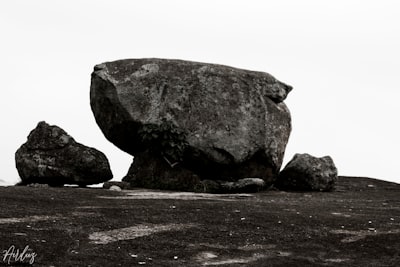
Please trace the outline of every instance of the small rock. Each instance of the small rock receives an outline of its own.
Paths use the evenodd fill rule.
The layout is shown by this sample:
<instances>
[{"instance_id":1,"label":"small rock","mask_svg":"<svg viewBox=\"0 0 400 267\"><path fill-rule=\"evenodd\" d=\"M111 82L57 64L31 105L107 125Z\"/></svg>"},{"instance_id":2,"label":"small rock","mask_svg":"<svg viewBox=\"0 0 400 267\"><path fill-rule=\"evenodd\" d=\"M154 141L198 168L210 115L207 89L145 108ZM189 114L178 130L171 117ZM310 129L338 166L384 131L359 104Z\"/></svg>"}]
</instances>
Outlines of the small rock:
<instances>
[{"instance_id":1,"label":"small rock","mask_svg":"<svg viewBox=\"0 0 400 267\"><path fill-rule=\"evenodd\" d=\"M109 190L114 191L122 191L122 190L119 186L113 185L109 188Z\"/></svg>"},{"instance_id":2,"label":"small rock","mask_svg":"<svg viewBox=\"0 0 400 267\"><path fill-rule=\"evenodd\" d=\"M239 180L234 184L235 190L236 191L242 193L251 193L258 192L264 189L265 185L265 181L263 179L257 178L244 178Z\"/></svg>"},{"instance_id":3,"label":"small rock","mask_svg":"<svg viewBox=\"0 0 400 267\"><path fill-rule=\"evenodd\" d=\"M131 189L130 183L121 181L108 181L103 184L103 188L106 189L110 189L113 185L117 186L123 190L127 190Z\"/></svg>"},{"instance_id":4,"label":"small rock","mask_svg":"<svg viewBox=\"0 0 400 267\"><path fill-rule=\"evenodd\" d=\"M244 178L234 182L230 182L218 180L217 181L209 180L204 180L200 182L196 188L196 192L213 193L253 193L261 191L265 188L265 183L263 179L257 178Z\"/></svg>"},{"instance_id":5,"label":"small rock","mask_svg":"<svg viewBox=\"0 0 400 267\"><path fill-rule=\"evenodd\" d=\"M29 187L38 188L47 188L50 186L47 184L31 183L26 185Z\"/></svg>"},{"instance_id":6,"label":"small rock","mask_svg":"<svg viewBox=\"0 0 400 267\"><path fill-rule=\"evenodd\" d=\"M296 154L290 162L285 167L279 175L275 185L278 189L287 190L312 191L332 191L338 178L337 175L337 170L331 157L327 156L320 158L314 157L308 154Z\"/></svg>"}]
</instances>

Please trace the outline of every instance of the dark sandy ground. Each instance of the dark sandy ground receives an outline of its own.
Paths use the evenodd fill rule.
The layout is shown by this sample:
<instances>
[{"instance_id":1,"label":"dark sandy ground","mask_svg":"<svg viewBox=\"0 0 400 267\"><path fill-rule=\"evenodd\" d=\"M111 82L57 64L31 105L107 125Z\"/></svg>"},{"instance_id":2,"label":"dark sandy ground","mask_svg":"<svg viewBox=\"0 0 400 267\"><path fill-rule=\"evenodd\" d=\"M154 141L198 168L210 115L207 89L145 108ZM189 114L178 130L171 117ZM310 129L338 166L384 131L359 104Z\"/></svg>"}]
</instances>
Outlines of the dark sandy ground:
<instances>
[{"instance_id":1,"label":"dark sandy ground","mask_svg":"<svg viewBox=\"0 0 400 267\"><path fill-rule=\"evenodd\" d=\"M117 192L103 189L8 187L0 187L0 227L1 231L0 246L0 264L29 265L29 260L36 266L253 266L400 266L400 185L367 178L340 177L336 192L331 193L266 191L254 194L216 195L138 190Z\"/></svg>"}]
</instances>

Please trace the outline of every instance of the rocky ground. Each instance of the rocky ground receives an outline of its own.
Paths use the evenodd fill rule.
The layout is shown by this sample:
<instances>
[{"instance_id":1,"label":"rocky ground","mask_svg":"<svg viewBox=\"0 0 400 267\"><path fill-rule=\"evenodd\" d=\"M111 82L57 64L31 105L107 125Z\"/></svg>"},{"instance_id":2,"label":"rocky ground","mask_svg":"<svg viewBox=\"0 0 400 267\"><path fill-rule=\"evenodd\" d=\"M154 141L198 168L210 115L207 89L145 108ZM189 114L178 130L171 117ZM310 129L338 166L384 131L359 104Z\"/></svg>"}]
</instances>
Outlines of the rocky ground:
<instances>
[{"instance_id":1,"label":"rocky ground","mask_svg":"<svg viewBox=\"0 0 400 267\"><path fill-rule=\"evenodd\" d=\"M336 191L329 193L267 191L253 194L217 195L137 190L117 192L103 189L8 187L0 187L0 235L1 264L16 264L34 262L34 266L133 266L137 265L154 266L400 266L400 185L367 178L340 177Z\"/></svg>"}]
</instances>

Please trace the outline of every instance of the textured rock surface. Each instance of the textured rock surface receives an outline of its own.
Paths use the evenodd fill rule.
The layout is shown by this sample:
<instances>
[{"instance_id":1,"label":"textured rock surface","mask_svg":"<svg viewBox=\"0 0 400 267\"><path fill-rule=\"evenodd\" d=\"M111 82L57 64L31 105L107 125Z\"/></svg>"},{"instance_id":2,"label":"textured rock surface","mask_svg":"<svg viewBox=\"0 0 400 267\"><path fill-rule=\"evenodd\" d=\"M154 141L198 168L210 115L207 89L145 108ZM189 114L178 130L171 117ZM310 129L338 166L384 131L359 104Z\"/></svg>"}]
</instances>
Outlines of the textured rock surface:
<instances>
[{"instance_id":1,"label":"textured rock surface","mask_svg":"<svg viewBox=\"0 0 400 267\"><path fill-rule=\"evenodd\" d=\"M292 88L267 73L243 70L225 66L176 60L152 59L133 59L105 63L95 66L91 83L91 106L97 122L107 139L123 150L135 156L135 161L124 181L133 181L133 186L141 185L146 187L174 189L176 182L183 183L181 187L192 190L195 183L203 179L235 181L247 177L260 177L269 185L274 181L280 168L291 129L290 113L283 101Z\"/></svg>"},{"instance_id":2,"label":"textured rock surface","mask_svg":"<svg viewBox=\"0 0 400 267\"><path fill-rule=\"evenodd\" d=\"M110 180L112 176L108 161L103 153L93 148L87 147L78 143L62 129L56 126L51 126L44 122L40 122L34 130L29 134L27 142L18 149L15 155L17 170L22 180L20 184L28 184L35 183L59 186L66 184L77 184L82 186L92 184L96 184Z\"/></svg>"},{"instance_id":3,"label":"textured rock surface","mask_svg":"<svg viewBox=\"0 0 400 267\"><path fill-rule=\"evenodd\" d=\"M337 169L331 157L327 156L319 158L306 154L296 154L290 162L285 167L279 175L276 185L277 188L282 189L308 191L329 191L333 190L338 177Z\"/></svg>"}]
</instances>

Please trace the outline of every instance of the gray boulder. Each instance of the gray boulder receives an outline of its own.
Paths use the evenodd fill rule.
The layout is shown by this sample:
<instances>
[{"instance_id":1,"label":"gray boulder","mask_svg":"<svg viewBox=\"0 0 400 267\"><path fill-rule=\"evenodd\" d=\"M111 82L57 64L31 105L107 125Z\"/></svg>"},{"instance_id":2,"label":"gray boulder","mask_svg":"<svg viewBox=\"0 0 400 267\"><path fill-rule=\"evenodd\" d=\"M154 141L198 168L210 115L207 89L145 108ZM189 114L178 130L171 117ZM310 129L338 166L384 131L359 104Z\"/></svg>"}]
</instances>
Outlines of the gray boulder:
<instances>
[{"instance_id":1,"label":"gray boulder","mask_svg":"<svg viewBox=\"0 0 400 267\"><path fill-rule=\"evenodd\" d=\"M35 184L47 184L53 186L61 186L65 184L76 184L82 186L101 183L111 179L112 175L108 161L105 155L101 152L93 148L87 147L78 143L62 129L56 126L51 126L42 121L37 126L29 135L27 142L20 147L15 154L16 166L21 179L20 185Z\"/></svg>"},{"instance_id":2,"label":"gray boulder","mask_svg":"<svg viewBox=\"0 0 400 267\"><path fill-rule=\"evenodd\" d=\"M226 66L177 60L155 59L130 59L104 63L96 66L92 75L90 96L92 109L97 123L107 139L124 151L136 157L124 181L129 181L134 186L141 186L153 188L192 190L200 180L225 180L234 181L248 177L260 177L269 185L275 181L282 163L284 153L291 129L291 120L289 111L283 101L292 88L266 73L239 69Z\"/></svg>"},{"instance_id":3,"label":"gray boulder","mask_svg":"<svg viewBox=\"0 0 400 267\"><path fill-rule=\"evenodd\" d=\"M296 154L290 162L285 167L280 174L275 186L279 189L288 190L311 191L332 191L338 178L337 169L331 157L327 156L319 158L306 154Z\"/></svg>"}]
</instances>

